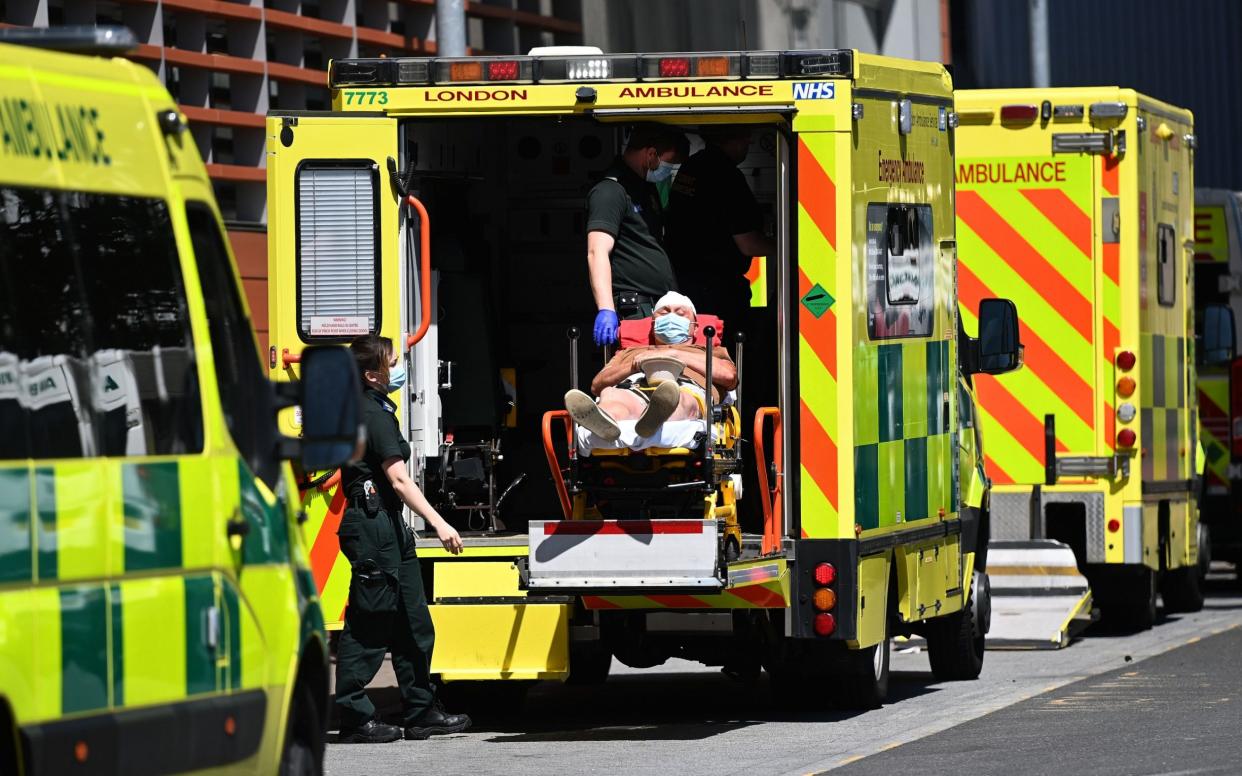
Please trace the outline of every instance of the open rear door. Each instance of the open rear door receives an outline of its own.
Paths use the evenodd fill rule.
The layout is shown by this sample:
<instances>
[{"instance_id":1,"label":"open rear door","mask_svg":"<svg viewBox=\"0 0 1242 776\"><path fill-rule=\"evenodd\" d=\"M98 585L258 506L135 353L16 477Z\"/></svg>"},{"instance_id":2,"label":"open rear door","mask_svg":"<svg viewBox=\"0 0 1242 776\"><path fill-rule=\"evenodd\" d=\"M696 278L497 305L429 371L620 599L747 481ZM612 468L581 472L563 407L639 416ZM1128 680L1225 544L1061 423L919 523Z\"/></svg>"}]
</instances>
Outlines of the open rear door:
<instances>
[{"instance_id":1,"label":"open rear door","mask_svg":"<svg viewBox=\"0 0 1242 776\"><path fill-rule=\"evenodd\" d=\"M272 379L297 379L301 349L310 344L345 344L358 334L377 333L399 343L402 331L399 233L400 205L387 170L387 159L398 155L396 122L382 117L274 115L267 118L268 247L270 348L267 358ZM303 495L308 519L303 529L327 625L339 627L348 595L349 565L339 551L336 532L346 502L330 473L322 473L325 479ZM281 418L282 431L297 437L300 430L297 413L284 413Z\"/></svg>"}]
</instances>

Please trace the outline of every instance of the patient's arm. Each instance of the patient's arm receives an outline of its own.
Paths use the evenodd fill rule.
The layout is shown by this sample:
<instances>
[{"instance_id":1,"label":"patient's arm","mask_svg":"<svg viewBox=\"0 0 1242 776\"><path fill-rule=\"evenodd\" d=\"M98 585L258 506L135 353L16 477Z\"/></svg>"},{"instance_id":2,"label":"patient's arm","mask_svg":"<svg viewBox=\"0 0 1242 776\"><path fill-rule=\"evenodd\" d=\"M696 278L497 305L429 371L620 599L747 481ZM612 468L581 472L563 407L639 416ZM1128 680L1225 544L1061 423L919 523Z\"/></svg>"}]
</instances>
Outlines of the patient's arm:
<instances>
[{"instance_id":1,"label":"patient's arm","mask_svg":"<svg viewBox=\"0 0 1242 776\"><path fill-rule=\"evenodd\" d=\"M706 349L659 348L655 346L634 360L635 366L640 365L645 358L660 357L672 357L685 364L686 368L704 375L706 374ZM727 351L719 347L713 347L713 370L712 381L717 388L724 390L733 390L737 385L737 370Z\"/></svg>"},{"instance_id":2,"label":"patient's arm","mask_svg":"<svg viewBox=\"0 0 1242 776\"><path fill-rule=\"evenodd\" d=\"M591 388L593 394L599 396L605 388L615 385L631 375L636 370L634 357L631 351L619 351L595 377L592 381Z\"/></svg>"}]
</instances>

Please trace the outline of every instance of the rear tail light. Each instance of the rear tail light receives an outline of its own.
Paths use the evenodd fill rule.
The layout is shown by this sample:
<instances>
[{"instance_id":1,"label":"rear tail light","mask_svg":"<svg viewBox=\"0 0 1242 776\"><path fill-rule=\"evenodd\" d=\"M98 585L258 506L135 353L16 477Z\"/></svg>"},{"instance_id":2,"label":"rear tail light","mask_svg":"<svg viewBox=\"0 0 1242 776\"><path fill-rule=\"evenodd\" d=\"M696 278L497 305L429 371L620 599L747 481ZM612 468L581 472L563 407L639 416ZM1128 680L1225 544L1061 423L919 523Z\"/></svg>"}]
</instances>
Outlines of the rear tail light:
<instances>
[{"instance_id":1,"label":"rear tail light","mask_svg":"<svg viewBox=\"0 0 1242 776\"><path fill-rule=\"evenodd\" d=\"M1005 105L1001 107L1000 114L1002 122L1034 121L1039 116L1039 110L1038 106L1032 104L1030 105Z\"/></svg>"},{"instance_id":2,"label":"rear tail light","mask_svg":"<svg viewBox=\"0 0 1242 776\"><path fill-rule=\"evenodd\" d=\"M658 66L658 76L669 78L685 77L690 75L690 60L683 58L666 58L659 60Z\"/></svg>"},{"instance_id":3,"label":"rear tail light","mask_svg":"<svg viewBox=\"0 0 1242 776\"><path fill-rule=\"evenodd\" d=\"M479 84L509 82L534 82L534 59L527 57L506 57L500 58L441 59L435 60L435 82L445 84Z\"/></svg>"},{"instance_id":4,"label":"rear tail light","mask_svg":"<svg viewBox=\"0 0 1242 776\"><path fill-rule=\"evenodd\" d=\"M1136 363L1136 357L1134 353L1130 351L1121 351L1116 356L1116 366L1123 371L1128 371L1134 367Z\"/></svg>"},{"instance_id":5,"label":"rear tail light","mask_svg":"<svg viewBox=\"0 0 1242 776\"><path fill-rule=\"evenodd\" d=\"M487 63L487 74L488 80L517 80L519 76L519 67L517 61L507 61L491 62Z\"/></svg>"},{"instance_id":6,"label":"rear tail light","mask_svg":"<svg viewBox=\"0 0 1242 776\"><path fill-rule=\"evenodd\" d=\"M1123 398L1128 398L1133 395L1136 388L1136 384L1133 378L1127 376L1121 378L1117 384L1117 394Z\"/></svg>"},{"instance_id":7,"label":"rear tail light","mask_svg":"<svg viewBox=\"0 0 1242 776\"><path fill-rule=\"evenodd\" d=\"M1108 520L1107 525L1108 531L1111 533L1116 533L1120 528L1120 521L1114 518Z\"/></svg>"},{"instance_id":8,"label":"rear tail light","mask_svg":"<svg viewBox=\"0 0 1242 776\"><path fill-rule=\"evenodd\" d=\"M827 588L822 588L814 592L813 599L813 605L818 611L825 612L834 608L837 600L835 592Z\"/></svg>"},{"instance_id":9,"label":"rear tail light","mask_svg":"<svg viewBox=\"0 0 1242 776\"><path fill-rule=\"evenodd\" d=\"M814 570L814 580L817 585L824 587L832 584L836 578L836 574L835 567L830 563L824 562L818 564Z\"/></svg>"},{"instance_id":10,"label":"rear tail light","mask_svg":"<svg viewBox=\"0 0 1242 776\"><path fill-rule=\"evenodd\" d=\"M1133 447L1136 442L1136 433L1131 429L1122 429L1117 436L1117 442L1119 447Z\"/></svg>"},{"instance_id":11,"label":"rear tail light","mask_svg":"<svg viewBox=\"0 0 1242 776\"><path fill-rule=\"evenodd\" d=\"M702 54L643 55L640 58L640 73L644 79L715 79L720 80L737 79L743 77L743 56L739 54L712 53Z\"/></svg>"},{"instance_id":12,"label":"rear tail light","mask_svg":"<svg viewBox=\"0 0 1242 776\"><path fill-rule=\"evenodd\" d=\"M834 616L829 613L820 613L815 616L813 626L816 634L820 636L830 636L835 630L836 625Z\"/></svg>"}]
</instances>

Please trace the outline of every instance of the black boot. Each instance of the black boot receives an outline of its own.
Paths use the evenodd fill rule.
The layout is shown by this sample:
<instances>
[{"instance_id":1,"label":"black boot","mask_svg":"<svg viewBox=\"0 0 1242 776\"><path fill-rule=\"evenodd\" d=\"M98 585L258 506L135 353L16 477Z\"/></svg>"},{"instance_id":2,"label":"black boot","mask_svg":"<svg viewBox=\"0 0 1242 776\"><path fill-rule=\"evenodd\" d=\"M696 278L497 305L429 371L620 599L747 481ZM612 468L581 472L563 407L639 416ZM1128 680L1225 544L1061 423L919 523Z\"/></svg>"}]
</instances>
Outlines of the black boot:
<instances>
[{"instance_id":1,"label":"black boot","mask_svg":"<svg viewBox=\"0 0 1242 776\"><path fill-rule=\"evenodd\" d=\"M364 743L373 744L393 742L401 738L402 734L401 728L371 719L361 726L350 728L342 728L338 738L338 743Z\"/></svg>"},{"instance_id":2,"label":"black boot","mask_svg":"<svg viewBox=\"0 0 1242 776\"><path fill-rule=\"evenodd\" d=\"M438 699L434 705L408 725L403 732L406 740L423 740L435 735L463 732L471 727L472 721L466 714L447 714Z\"/></svg>"}]
</instances>

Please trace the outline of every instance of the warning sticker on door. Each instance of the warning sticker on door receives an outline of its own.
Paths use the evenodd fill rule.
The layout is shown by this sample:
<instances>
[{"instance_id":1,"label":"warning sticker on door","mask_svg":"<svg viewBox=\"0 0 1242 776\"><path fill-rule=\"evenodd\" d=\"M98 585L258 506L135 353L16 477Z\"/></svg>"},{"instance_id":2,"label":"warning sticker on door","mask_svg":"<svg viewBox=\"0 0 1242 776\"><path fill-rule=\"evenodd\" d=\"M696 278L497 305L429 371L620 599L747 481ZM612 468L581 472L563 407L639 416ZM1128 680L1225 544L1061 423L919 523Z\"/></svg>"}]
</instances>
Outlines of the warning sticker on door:
<instances>
[{"instance_id":1,"label":"warning sticker on door","mask_svg":"<svg viewBox=\"0 0 1242 776\"><path fill-rule=\"evenodd\" d=\"M369 333L369 324L367 316L311 316L308 335L319 337L351 337Z\"/></svg>"}]
</instances>

